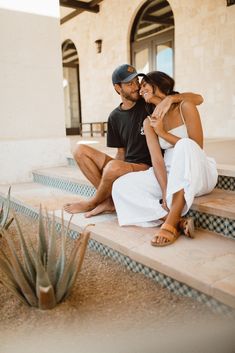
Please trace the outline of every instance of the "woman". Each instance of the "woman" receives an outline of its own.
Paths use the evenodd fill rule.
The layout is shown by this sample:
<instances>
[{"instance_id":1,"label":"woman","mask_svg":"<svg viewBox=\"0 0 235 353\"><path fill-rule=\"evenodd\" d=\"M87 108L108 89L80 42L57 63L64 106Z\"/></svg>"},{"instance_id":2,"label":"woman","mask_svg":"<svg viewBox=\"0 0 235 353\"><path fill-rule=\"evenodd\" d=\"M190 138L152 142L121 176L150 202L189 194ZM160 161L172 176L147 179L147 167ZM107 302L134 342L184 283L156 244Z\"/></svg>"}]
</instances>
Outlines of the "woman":
<instances>
[{"instance_id":1,"label":"woman","mask_svg":"<svg viewBox=\"0 0 235 353\"><path fill-rule=\"evenodd\" d=\"M194 197L209 193L215 187L217 180L217 173L215 161L204 154L203 147L203 133L199 114L196 107L191 103L187 101L173 105L164 117L157 117L154 113L144 121L144 129L151 156L153 167L146 171L126 174L114 182L112 194L120 225L132 225L147 226L162 225L159 231L150 242L154 246L165 246L171 244L178 238L180 231L184 230L185 235L193 237L193 229L189 221L182 219L181 216L187 213L193 202ZM155 71L143 76L140 92L146 102L156 106L168 95L174 94L174 80L163 72ZM162 152L164 150L164 158Z\"/></svg>"}]
</instances>

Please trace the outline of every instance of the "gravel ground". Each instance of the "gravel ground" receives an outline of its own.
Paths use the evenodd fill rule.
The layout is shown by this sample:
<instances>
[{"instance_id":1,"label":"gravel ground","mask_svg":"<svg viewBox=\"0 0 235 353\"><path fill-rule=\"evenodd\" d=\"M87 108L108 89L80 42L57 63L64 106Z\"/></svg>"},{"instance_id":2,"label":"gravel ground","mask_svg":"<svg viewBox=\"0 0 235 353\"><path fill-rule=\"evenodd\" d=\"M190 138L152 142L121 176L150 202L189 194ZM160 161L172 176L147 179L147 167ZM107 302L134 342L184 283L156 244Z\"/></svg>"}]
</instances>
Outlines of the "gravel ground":
<instances>
[{"instance_id":1,"label":"gravel ground","mask_svg":"<svg viewBox=\"0 0 235 353\"><path fill-rule=\"evenodd\" d=\"M162 336L169 332L175 332L180 328L197 327L208 327L215 323L223 322L223 327L227 319L213 313L205 306L189 298L177 296L141 274L137 274L128 270L123 266L114 262L110 259L88 249L86 253L82 269L71 294L67 299L52 310L44 311L29 307L22 303L0 284L0 340L4 349L0 347L0 352L8 352L7 348L12 336L19 335L33 338L36 332L46 332L51 334L61 332L67 332L66 337L69 337L68 332L75 332L74 337L84 337L89 334L92 338L94 334L111 337L115 332L115 337L119 334L130 334L140 332L143 337L152 333ZM37 232L38 222L23 216L19 216L20 223L27 236L34 236ZM16 232L14 225L10 229L11 236L15 238ZM0 246L4 249L4 239L0 239ZM68 245L73 246L72 239ZM40 352L44 352L41 347ZM37 338L41 335L36 334ZM97 347L95 352L99 351Z\"/></svg>"}]
</instances>

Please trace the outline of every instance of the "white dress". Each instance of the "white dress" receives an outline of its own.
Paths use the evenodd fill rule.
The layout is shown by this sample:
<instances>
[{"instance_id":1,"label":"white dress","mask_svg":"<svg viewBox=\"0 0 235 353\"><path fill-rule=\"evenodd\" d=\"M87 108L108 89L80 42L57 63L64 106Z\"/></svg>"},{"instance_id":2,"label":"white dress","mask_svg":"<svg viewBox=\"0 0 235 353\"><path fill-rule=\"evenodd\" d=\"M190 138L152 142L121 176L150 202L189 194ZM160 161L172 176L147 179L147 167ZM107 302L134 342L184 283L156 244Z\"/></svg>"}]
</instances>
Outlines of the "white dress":
<instances>
[{"instance_id":1,"label":"white dress","mask_svg":"<svg viewBox=\"0 0 235 353\"><path fill-rule=\"evenodd\" d=\"M162 149L164 149L164 158L167 174L167 191L166 200L169 209L171 206L173 194L180 190L184 189L185 206L182 212L182 216L186 214L191 206L195 197L211 192L214 188L216 184L218 175L215 160L206 156L205 152L201 149L197 143L189 138L180 105L180 113L184 124L169 131L174 135L181 138L174 146L159 137L159 142ZM161 218L166 216L167 212L161 206L160 201L162 198L162 192L153 170L153 166L146 171L132 172L117 179L113 184L112 195L116 210L120 226L129 225L135 225L145 227L150 227L162 224Z\"/></svg>"}]
</instances>

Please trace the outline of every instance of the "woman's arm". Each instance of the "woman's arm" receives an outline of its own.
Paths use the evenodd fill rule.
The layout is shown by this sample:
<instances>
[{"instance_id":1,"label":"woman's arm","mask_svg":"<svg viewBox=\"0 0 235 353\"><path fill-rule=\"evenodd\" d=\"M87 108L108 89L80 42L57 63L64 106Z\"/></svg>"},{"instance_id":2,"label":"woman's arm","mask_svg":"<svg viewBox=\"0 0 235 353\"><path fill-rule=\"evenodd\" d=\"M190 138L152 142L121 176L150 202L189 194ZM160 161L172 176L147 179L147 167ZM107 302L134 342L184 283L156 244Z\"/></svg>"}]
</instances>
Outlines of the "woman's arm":
<instances>
[{"instance_id":1,"label":"woman's arm","mask_svg":"<svg viewBox=\"0 0 235 353\"><path fill-rule=\"evenodd\" d=\"M183 101L188 101L194 104L195 105L199 105L203 103L203 98L200 94L190 93L186 92L186 93L171 95L166 96L156 107L152 115L158 117L164 117L165 115L169 110L172 104L177 103L179 103Z\"/></svg>"},{"instance_id":2,"label":"woman's arm","mask_svg":"<svg viewBox=\"0 0 235 353\"><path fill-rule=\"evenodd\" d=\"M186 125L189 138L190 138L196 142L202 149L203 147L203 131L200 116L198 111L195 105L188 101L182 103L181 107L182 109L182 113L185 120Z\"/></svg>"},{"instance_id":3,"label":"woman's arm","mask_svg":"<svg viewBox=\"0 0 235 353\"><path fill-rule=\"evenodd\" d=\"M182 112L185 122L188 134L188 137L195 141L202 149L203 147L203 134L201 122L199 113L196 107L193 103L187 102L183 102L181 106L182 110ZM151 121L151 125L159 136L168 142L173 145L175 145L180 138L166 131L165 131L163 123L163 118L157 118Z\"/></svg>"},{"instance_id":4,"label":"woman's arm","mask_svg":"<svg viewBox=\"0 0 235 353\"><path fill-rule=\"evenodd\" d=\"M167 207L165 203L166 199L167 177L167 175L164 161L158 139L155 132L151 126L149 120L145 118L144 125L144 130L150 154L153 167L154 173L158 181L162 191L163 204L163 208Z\"/></svg>"}]
</instances>

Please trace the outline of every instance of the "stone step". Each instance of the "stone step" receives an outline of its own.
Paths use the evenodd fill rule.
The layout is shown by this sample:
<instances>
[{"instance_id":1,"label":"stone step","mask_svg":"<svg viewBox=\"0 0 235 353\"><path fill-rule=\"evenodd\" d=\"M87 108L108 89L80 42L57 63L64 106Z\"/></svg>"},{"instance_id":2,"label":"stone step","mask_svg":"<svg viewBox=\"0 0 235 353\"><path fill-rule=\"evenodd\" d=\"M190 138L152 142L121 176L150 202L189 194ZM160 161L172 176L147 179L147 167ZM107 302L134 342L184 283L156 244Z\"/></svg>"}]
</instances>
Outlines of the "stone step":
<instances>
[{"instance_id":1,"label":"stone step","mask_svg":"<svg viewBox=\"0 0 235 353\"><path fill-rule=\"evenodd\" d=\"M235 191L235 166L233 165L219 164L218 163L217 168L219 176L218 177L218 181L216 187L217 188L225 190ZM77 164L72 155L68 156L67 157L67 164L71 167L76 167L78 170Z\"/></svg>"},{"instance_id":2,"label":"stone step","mask_svg":"<svg viewBox=\"0 0 235 353\"><path fill-rule=\"evenodd\" d=\"M215 189L212 193L195 199L190 211L189 210L189 215L195 217L195 224L197 228L209 230L230 238L235 239L235 192L221 189ZM48 168L39 170L33 172L35 182L78 194L85 197L89 197L95 194L95 189L91 184L84 176L79 169L69 166L64 167Z\"/></svg>"},{"instance_id":3,"label":"stone step","mask_svg":"<svg viewBox=\"0 0 235 353\"><path fill-rule=\"evenodd\" d=\"M126 227L118 227L116 214L109 214L101 215L87 219L81 214L73 215L71 226L71 236L76 236L88 224L96 224L91 229L91 238L89 244L91 248L120 262L133 271L143 273L176 293L189 296L207 304L215 310L230 312L229 308L235 308L235 242L208 231L198 230L194 239L189 239L182 236L172 245L160 248L150 246L150 240L156 232L156 228ZM36 183L26 183L22 184L12 185L12 204L15 209L29 216L37 218L40 204L47 207L50 211L54 210L59 227L61 220L61 209L63 204L79 199L79 195ZM1 185L0 190L0 195L6 195L8 186ZM65 222L69 222L70 214L64 213Z\"/></svg>"}]
</instances>

